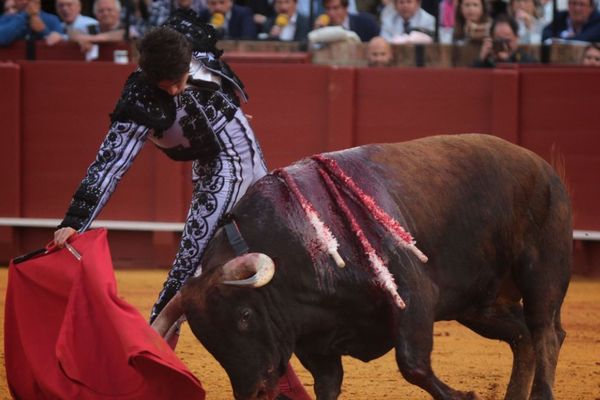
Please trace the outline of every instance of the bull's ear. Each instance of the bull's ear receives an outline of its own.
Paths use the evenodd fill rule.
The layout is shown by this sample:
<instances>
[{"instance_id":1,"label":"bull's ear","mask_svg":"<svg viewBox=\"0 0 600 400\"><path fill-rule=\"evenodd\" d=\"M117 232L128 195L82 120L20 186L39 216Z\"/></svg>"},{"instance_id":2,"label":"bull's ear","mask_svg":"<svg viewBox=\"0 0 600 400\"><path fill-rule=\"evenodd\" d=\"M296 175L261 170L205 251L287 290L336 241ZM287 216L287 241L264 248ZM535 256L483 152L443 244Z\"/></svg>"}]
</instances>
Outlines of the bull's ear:
<instances>
[{"instance_id":1,"label":"bull's ear","mask_svg":"<svg viewBox=\"0 0 600 400\"><path fill-rule=\"evenodd\" d=\"M228 262L222 267L223 275L223 279L222 283L228 285L243 286L247 286L256 288L261 287L269 283L273 277L275 272L275 266L273 260L268 256L262 253L249 253L234 259Z\"/></svg>"}]
</instances>

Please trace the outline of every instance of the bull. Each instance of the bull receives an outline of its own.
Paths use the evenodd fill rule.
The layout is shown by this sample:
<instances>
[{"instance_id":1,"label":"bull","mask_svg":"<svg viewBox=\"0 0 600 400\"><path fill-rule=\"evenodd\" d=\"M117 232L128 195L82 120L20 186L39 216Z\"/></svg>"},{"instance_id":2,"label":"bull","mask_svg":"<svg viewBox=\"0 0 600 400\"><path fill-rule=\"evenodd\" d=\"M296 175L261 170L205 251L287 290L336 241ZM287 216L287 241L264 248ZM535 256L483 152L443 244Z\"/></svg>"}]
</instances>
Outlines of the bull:
<instances>
[{"instance_id":1,"label":"bull","mask_svg":"<svg viewBox=\"0 0 600 400\"><path fill-rule=\"evenodd\" d=\"M314 378L314 390L318 399L336 399L340 394L343 375L341 356L347 355L366 361L378 358L394 347L399 371L407 381L424 389L435 399L477 399L476 393L455 390L436 377L431 366L434 321L455 320L482 336L507 342L513 353L512 371L506 394L506 399L551 399L559 350L565 336L559 313L569 284L572 247L571 203L561 179L550 165L532 152L492 136L471 134L433 137L395 144L369 145L326 154L380 208L413 235L428 261L420 260L417 253L391 239L389 231L338 178L336 186L342 197L333 196L315 160L306 159L284 169L336 240L342 266L315 242L315 231L288 182L273 173L258 181L232 210L238 229L250 252L236 255L230 234L221 227L205 252L202 275L190 280L156 322L168 328L183 310L195 336L227 371L236 399L270 399L276 395L276 384L293 352ZM396 293L378 284L360 240L370 244L391 275ZM340 213L340 198L344 204L349 214Z\"/></svg>"}]
</instances>

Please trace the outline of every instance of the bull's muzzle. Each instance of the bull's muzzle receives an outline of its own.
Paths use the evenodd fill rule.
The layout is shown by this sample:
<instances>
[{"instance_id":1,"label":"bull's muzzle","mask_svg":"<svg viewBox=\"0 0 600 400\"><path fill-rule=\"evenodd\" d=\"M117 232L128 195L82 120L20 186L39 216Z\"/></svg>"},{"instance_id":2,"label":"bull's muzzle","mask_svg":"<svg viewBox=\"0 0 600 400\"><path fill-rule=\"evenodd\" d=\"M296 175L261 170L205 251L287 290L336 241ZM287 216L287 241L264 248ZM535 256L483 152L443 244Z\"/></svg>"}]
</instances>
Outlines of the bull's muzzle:
<instances>
[{"instance_id":1,"label":"bull's muzzle","mask_svg":"<svg viewBox=\"0 0 600 400\"><path fill-rule=\"evenodd\" d=\"M269 283L273 277L275 272L275 266L273 260L268 256L262 253L250 253L241 256L229 261L222 267L223 273L223 279L222 283L227 285L244 286L259 288Z\"/></svg>"}]
</instances>

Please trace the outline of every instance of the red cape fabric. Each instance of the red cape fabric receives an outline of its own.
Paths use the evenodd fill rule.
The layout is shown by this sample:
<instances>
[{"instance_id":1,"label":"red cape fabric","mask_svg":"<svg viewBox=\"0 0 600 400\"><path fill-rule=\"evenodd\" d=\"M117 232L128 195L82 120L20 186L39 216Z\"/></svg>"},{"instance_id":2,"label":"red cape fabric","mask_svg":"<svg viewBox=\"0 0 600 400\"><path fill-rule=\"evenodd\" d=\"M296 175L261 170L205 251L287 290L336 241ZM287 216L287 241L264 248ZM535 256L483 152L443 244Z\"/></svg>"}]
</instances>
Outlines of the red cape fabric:
<instances>
[{"instance_id":1,"label":"red cape fabric","mask_svg":"<svg viewBox=\"0 0 600 400\"><path fill-rule=\"evenodd\" d=\"M199 381L176 356L166 343L148 324L136 309L117 296L115 279L105 229L89 231L76 237L70 244L83 256L79 262L67 249L51 251L47 254L10 267L5 310L5 362L8 384L14 398L27 400L38 399L115 399L124 400L205 399L205 393Z\"/></svg>"}]
</instances>

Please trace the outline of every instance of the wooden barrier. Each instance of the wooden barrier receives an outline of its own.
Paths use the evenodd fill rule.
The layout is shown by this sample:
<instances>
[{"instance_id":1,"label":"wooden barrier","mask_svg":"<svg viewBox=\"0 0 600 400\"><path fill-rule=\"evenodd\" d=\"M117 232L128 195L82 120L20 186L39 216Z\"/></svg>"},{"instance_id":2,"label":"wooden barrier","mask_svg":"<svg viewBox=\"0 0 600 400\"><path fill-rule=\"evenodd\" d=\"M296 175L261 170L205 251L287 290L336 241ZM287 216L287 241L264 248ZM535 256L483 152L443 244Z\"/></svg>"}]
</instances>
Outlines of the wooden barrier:
<instances>
[{"instance_id":1,"label":"wooden barrier","mask_svg":"<svg viewBox=\"0 0 600 400\"><path fill-rule=\"evenodd\" d=\"M480 45L474 44L454 45L433 43L424 45L405 44L399 45L392 45L394 56L394 66L403 67L418 67L439 68L470 67L479 55ZM324 46L312 52L312 63L317 64L351 66L367 66L366 51L367 43L354 43L336 42ZM579 44L555 43L545 48L538 45L524 45L520 48L533 56L542 63L547 63L563 65L576 65L581 63L585 45ZM418 61L422 57L422 62Z\"/></svg>"},{"instance_id":2,"label":"wooden barrier","mask_svg":"<svg viewBox=\"0 0 600 400\"><path fill-rule=\"evenodd\" d=\"M366 43L354 43L336 42L313 48L309 48L306 43L270 41L220 41L217 46L225 50L225 59L231 62L260 63L308 63L345 66L366 66ZM453 45L432 43L425 45L404 44L392 46L394 52L395 66L404 67L423 67L436 68L469 67L478 56L480 47L476 44ZM20 60L31 59L31 55L37 60L86 60L77 43L62 43L52 46L46 45L44 41L33 42L29 49L25 41L18 41L9 46L0 48L0 60ZM585 45L556 43L544 49L539 46L530 45L521 47L542 62L565 65L572 64L580 64ZM135 41L125 42L104 43L99 45L99 55L96 61L114 61L114 50L128 50L131 62L137 62L138 56Z\"/></svg>"},{"instance_id":3,"label":"wooden barrier","mask_svg":"<svg viewBox=\"0 0 600 400\"><path fill-rule=\"evenodd\" d=\"M280 167L310 154L374 142L407 140L433 134L471 132L491 133L527 147L552 162L553 147L564 160L564 171L573 200L576 229L600 232L600 212L596 204L600 194L596 173L600 168L600 140L595 108L600 99L600 71L589 68L500 68L495 70L451 69L373 69L289 63L261 64L234 61L232 65L247 86L251 99L244 107L260 140L270 168ZM0 65L0 102L5 129L4 156L0 161L4 171L12 171L0 177L4 195L0 203L0 218L62 218L71 196L96 152L109 124L108 116L133 65L48 61ZM101 215L100 219L181 223L185 216L191 191L189 164L171 162L151 145L147 145ZM178 235L175 231L117 231L110 234L113 253L117 266L167 266L175 252ZM52 228L6 227L0 227L0 263L49 241ZM595 263L598 246L590 245L583 258ZM600 264L585 271L600 270Z\"/></svg>"},{"instance_id":4,"label":"wooden barrier","mask_svg":"<svg viewBox=\"0 0 600 400\"><path fill-rule=\"evenodd\" d=\"M85 55L77 44L72 42L61 42L52 46L48 46L44 41L37 41L29 43L25 41L17 41L10 45L4 47L0 46L0 61L38 60L45 61L53 60L68 61L85 61ZM112 43L106 43L98 45L98 57L95 61L114 61L114 51L119 50L127 50L132 61L137 60L137 52L133 42L116 42Z\"/></svg>"}]
</instances>

